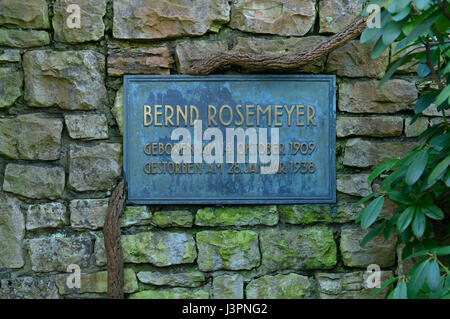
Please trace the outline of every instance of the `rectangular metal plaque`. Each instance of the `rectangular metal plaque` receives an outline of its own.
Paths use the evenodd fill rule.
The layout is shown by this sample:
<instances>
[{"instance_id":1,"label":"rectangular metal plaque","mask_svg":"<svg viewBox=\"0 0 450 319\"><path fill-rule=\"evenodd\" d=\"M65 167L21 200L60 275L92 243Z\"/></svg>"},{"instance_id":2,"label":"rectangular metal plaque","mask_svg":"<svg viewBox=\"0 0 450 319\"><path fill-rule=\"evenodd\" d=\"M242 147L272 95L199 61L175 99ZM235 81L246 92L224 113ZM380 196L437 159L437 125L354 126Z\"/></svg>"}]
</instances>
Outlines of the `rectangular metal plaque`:
<instances>
[{"instance_id":1,"label":"rectangular metal plaque","mask_svg":"<svg viewBox=\"0 0 450 319\"><path fill-rule=\"evenodd\" d=\"M124 170L127 183L129 201L139 204L206 204L334 203L336 199L335 124L336 111L335 100L335 75L215 75L211 76L124 76Z\"/></svg>"}]
</instances>

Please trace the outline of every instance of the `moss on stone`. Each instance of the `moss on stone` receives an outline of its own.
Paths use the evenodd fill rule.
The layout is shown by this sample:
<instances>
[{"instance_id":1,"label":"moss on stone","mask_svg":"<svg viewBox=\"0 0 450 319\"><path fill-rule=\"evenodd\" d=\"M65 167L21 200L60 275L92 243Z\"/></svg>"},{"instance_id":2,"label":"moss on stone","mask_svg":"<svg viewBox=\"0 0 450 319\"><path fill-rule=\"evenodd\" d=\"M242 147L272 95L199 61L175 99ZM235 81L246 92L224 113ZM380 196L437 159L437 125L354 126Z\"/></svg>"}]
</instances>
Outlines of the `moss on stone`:
<instances>
[{"instance_id":1,"label":"moss on stone","mask_svg":"<svg viewBox=\"0 0 450 319\"><path fill-rule=\"evenodd\" d=\"M236 270L241 269L250 269L258 265L259 261L258 234L253 231L242 231L227 230L223 231L204 231L197 233L197 243L199 251L198 262L200 270L232 269Z\"/></svg>"},{"instance_id":2,"label":"moss on stone","mask_svg":"<svg viewBox=\"0 0 450 319\"><path fill-rule=\"evenodd\" d=\"M307 295L311 285L307 277L293 273L285 275L281 274L270 276L269 275L258 278L249 283L246 288L247 298L250 299L302 299L308 296Z\"/></svg>"},{"instance_id":3,"label":"moss on stone","mask_svg":"<svg viewBox=\"0 0 450 319\"><path fill-rule=\"evenodd\" d=\"M262 206L229 207L215 208L208 207L198 210L196 216L195 224L199 226L234 226L257 225L261 224L271 226L278 223L278 216L277 207L274 205L266 205Z\"/></svg>"},{"instance_id":4,"label":"moss on stone","mask_svg":"<svg viewBox=\"0 0 450 319\"><path fill-rule=\"evenodd\" d=\"M152 220L153 224L157 226L162 228L173 227L192 227L194 218L192 213L187 210L175 210L171 211L159 211L154 213Z\"/></svg>"},{"instance_id":5,"label":"moss on stone","mask_svg":"<svg viewBox=\"0 0 450 319\"><path fill-rule=\"evenodd\" d=\"M296 269L331 268L337 263L337 249L332 230L324 226L317 226L300 229L291 226L287 228L274 228L261 231L260 236L262 259L262 264L260 268L271 271L283 269Z\"/></svg>"},{"instance_id":6,"label":"moss on stone","mask_svg":"<svg viewBox=\"0 0 450 319\"><path fill-rule=\"evenodd\" d=\"M197 289L181 288L152 289L146 290L130 295L130 299L209 299L209 287L207 286L204 288Z\"/></svg>"}]
</instances>

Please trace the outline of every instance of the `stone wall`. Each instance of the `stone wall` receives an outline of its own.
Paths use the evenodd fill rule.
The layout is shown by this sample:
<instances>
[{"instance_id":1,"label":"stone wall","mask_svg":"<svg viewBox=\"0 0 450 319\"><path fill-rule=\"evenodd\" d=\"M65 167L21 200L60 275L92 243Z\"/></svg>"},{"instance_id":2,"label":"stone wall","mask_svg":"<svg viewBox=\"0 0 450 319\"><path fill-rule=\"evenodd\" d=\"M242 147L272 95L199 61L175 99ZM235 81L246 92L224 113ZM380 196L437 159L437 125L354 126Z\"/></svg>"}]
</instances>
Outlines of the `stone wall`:
<instances>
[{"instance_id":1,"label":"stone wall","mask_svg":"<svg viewBox=\"0 0 450 319\"><path fill-rule=\"evenodd\" d=\"M193 62L213 53L234 50L278 55L305 50L345 27L361 9L356 1L347 8L348 0L167 0L0 0L0 298L94 298L106 296L107 276L102 231L110 191L122 174L122 74L188 74ZM370 59L371 47L354 40L322 60L291 73L336 73L338 84L337 146L337 181L338 201L337 205L195 206L127 206L122 221L126 298L369 298L373 291L366 286L366 267L373 263L382 266L384 279L397 271L395 237L386 242L380 237L363 249L358 245L365 233L354 222L359 210L352 205L376 186L367 183L367 177L373 167L388 158L403 155L415 142L414 138L430 124L440 121L438 114L428 113L411 127L407 121L413 113L411 103L428 83L420 83L411 73L415 67L406 67L380 89L376 89L393 52L387 53L375 60ZM81 289L69 289L65 284L68 264L77 264L82 268ZM70 29L66 23L70 3L81 7L81 28ZM251 73L248 69L227 68L217 73ZM384 214L392 213L394 207L386 205Z\"/></svg>"}]
</instances>

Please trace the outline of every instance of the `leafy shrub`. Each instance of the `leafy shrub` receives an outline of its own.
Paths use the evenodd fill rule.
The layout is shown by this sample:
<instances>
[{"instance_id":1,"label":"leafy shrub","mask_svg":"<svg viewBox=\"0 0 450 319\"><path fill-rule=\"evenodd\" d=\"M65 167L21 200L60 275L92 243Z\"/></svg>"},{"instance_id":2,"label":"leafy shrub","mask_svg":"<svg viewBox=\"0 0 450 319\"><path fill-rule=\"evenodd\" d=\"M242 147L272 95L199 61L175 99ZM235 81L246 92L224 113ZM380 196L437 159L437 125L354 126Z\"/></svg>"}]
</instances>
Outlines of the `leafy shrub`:
<instances>
[{"instance_id":1,"label":"leafy shrub","mask_svg":"<svg viewBox=\"0 0 450 319\"><path fill-rule=\"evenodd\" d=\"M371 58L377 58L392 45L393 51L393 61L388 67L380 86L393 76L398 68L407 64L417 65L417 73L420 78L431 78L432 84L428 89L415 103L412 124L427 108L435 108L442 113L443 119L441 123L433 125L418 137L419 145L412 149L404 158L389 160L375 169L369 177L370 183L377 178L381 179L380 187L377 191L362 199L359 204L370 201L357 218L363 229L372 228L360 244L364 246L382 231L386 240L395 232L398 234L398 244L403 244L402 260L413 258L418 261L409 273L397 276L384 283L380 290L390 286L395 286L387 298L450 298L450 272L448 266L450 251L450 216L450 139L449 124L444 111L450 108L450 38L450 5L448 1L436 0L387 0L361 1L365 4L379 4L381 19L381 28L366 28L359 40L363 43L375 42ZM379 216L386 198L390 199L397 207L393 216Z\"/></svg>"}]
</instances>

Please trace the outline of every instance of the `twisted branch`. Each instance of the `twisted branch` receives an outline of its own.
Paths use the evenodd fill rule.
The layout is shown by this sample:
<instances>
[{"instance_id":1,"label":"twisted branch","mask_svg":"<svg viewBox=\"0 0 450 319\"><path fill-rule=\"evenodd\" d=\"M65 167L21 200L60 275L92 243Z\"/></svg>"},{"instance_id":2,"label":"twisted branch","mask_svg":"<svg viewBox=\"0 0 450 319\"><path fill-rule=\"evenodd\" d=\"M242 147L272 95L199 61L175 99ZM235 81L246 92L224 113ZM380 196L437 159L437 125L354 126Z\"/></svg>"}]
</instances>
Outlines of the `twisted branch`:
<instances>
[{"instance_id":1,"label":"twisted branch","mask_svg":"<svg viewBox=\"0 0 450 319\"><path fill-rule=\"evenodd\" d=\"M278 56L250 53L241 52L233 50L213 55L200 61L194 62L190 69L190 74L200 75L201 74L209 74L219 68L232 65L250 68L254 70L281 70L296 69L300 67L320 60L332 51L337 49L359 36L366 27L368 21L373 18L370 14L356 19L342 31L325 40L310 50L300 53L289 54Z\"/></svg>"},{"instance_id":2,"label":"twisted branch","mask_svg":"<svg viewBox=\"0 0 450 319\"><path fill-rule=\"evenodd\" d=\"M109 203L103 231L104 237L107 260L108 282L107 295L108 299L124 299L124 269L123 256L121 242L120 219L126 197L125 193L125 182L122 180L114 190L112 193Z\"/></svg>"}]
</instances>

